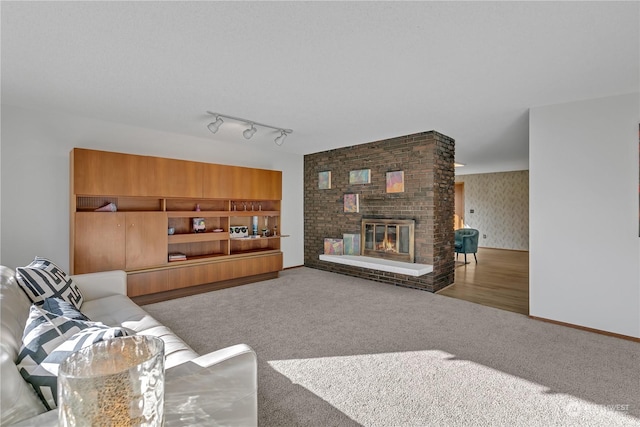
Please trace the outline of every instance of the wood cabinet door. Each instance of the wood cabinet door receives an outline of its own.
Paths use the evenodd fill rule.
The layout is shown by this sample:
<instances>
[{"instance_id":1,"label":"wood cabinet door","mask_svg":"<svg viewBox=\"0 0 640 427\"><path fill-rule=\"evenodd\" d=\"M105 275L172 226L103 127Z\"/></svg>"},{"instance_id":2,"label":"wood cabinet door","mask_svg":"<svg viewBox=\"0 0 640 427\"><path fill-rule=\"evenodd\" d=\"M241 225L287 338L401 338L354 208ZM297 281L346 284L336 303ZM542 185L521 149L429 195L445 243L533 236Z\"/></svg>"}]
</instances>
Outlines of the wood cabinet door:
<instances>
[{"instance_id":1,"label":"wood cabinet door","mask_svg":"<svg viewBox=\"0 0 640 427\"><path fill-rule=\"evenodd\" d=\"M75 148L72 152L72 193L78 195L95 195L144 196L148 194L146 185L147 181L147 158L143 156Z\"/></svg>"},{"instance_id":2,"label":"wood cabinet door","mask_svg":"<svg viewBox=\"0 0 640 427\"><path fill-rule=\"evenodd\" d=\"M203 198L219 198L239 200L245 199L252 200L281 200L282 196L282 173L279 171L232 166L209 164L204 165L203 180Z\"/></svg>"},{"instance_id":3,"label":"wood cabinet door","mask_svg":"<svg viewBox=\"0 0 640 427\"><path fill-rule=\"evenodd\" d=\"M126 212L126 240L125 244L126 262L126 269L129 270L133 269L163 265L167 264L168 238L167 232L168 224L167 216L165 212Z\"/></svg>"},{"instance_id":4,"label":"wood cabinet door","mask_svg":"<svg viewBox=\"0 0 640 427\"><path fill-rule=\"evenodd\" d=\"M203 198L203 164L198 162L153 157L149 157L147 166L148 174L148 196L171 197L182 197Z\"/></svg>"},{"instance_id":5,"label":"wood cabinet door","mask_svg":"<svg viewBox=\"0 0 640 427\"><path fill-rule=\"evenodd\" d=\"M251 183L249 187L250 193L248 197L252 199L277 200L281 200L282 196L282 173L278 171L259 169L250 169Z\"/></svg>"},{"instance_id":6,"label":"wood cabinet door","mask_svg":"<svg viewBox=\"0 0 640 427\"><path fill-rule=\"evenodd\" d=\"M166 291L169 290L168 281L168 270L158 270L149 272L130 274L127 277L127 296L132 297Z\"/></svg>"},{"instance_id":7,"label":"wood cabinet door","mask_svg":"<svg viewBox=\"0 0 640 427\"><path fill-rule=\"evenodd\" d=\"M234 174L236 167L232 166L213 164L205 164L203 167L203 198L226 199L231 199L239 196L234 196L235 189L233 184L235 179Z\"/></svg>"},{"instance_id":8,"label":"wood cabinet door","mask_svg":"<svg viewBox=\"0 0 640 427\"><path fill-rule=\"evenodd\" d=\"M109 212L77 212L75 216L74 251L74 263L73 274L80 274L125 268L125 214Z\"/></svg>"}]
</instances>

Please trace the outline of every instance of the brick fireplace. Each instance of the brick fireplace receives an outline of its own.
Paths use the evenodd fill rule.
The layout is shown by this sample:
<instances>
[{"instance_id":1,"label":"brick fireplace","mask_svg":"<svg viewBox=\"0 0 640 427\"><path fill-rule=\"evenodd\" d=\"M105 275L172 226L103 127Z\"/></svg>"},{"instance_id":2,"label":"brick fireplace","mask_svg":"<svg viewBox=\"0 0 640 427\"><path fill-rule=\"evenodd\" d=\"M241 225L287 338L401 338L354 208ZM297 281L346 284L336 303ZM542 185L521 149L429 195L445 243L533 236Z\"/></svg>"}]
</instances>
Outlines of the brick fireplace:
<instances>
[{"instance_id":1,"label":"brick fireplace","mask_svg":"<svg viewBox=\"0 0 640 427\"><path fill-rule=\"evenodd\" d=\"M454 140L435 131L430 131L307 155L304 158L305 217L304 222L304 258L305 266L402 286L417 288L434 292L452 283L454 279L453 234L454 194L455 179L454 172ZM344 234L359 234L363 232L363 220L405 220L414 222L414 258L411 262L433 265L433 272L418 277L323 261L318 258L324 251L324 238L342 238ZM404 192L386 193L386 172L404 171ZM349 171L370 169L370 184L349 184ZM359 194L359 212L343 212L344 194ZM331 171L331 189L319 189L319 172ZM361 244L365 243L364 235Z\"/></svg>"}]
</instances>

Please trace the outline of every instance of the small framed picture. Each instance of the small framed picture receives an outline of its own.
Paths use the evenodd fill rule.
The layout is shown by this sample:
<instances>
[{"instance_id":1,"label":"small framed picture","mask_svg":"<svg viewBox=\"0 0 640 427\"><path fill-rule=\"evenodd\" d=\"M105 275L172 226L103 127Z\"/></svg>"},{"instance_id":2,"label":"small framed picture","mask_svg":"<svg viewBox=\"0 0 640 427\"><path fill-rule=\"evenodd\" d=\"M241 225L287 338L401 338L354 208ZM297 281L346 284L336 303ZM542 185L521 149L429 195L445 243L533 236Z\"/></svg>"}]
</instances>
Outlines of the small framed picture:
<instances>
[{"instance_id":1,"label":"small framed picture","mask_svg":"<svg viewBox=\"0 0 640 427\"><path fill-rule=\"evenodd\" d=\"M367 184L371 183L371 169L362 169L360 170L356 170L350 171L349 176L349 184Z\"/></svg>"},{"instance_id":2,"label":"small framed picture","mask_svg":"<svg viewBox=\"0 0 640 427\"><path fill-rule=\"evenodd\" d=\"M386 193L399 193L404 192L404 171L394 171L392 172L386 172Z\"/></svg>"},{"instance_id":3,"label":"small framed picture","mask_svg":"<svg viewBox=\"0 0 640 427\"><path fill-rule=\"evenodd\" d=\"M322 171L324 172L319 172L318 179L318 188L321 189L331 189L331 171Z\"/></svg>"},{"instance_id":4,"label":"small framed picture","mask_svg":"<svg viewBox=\"0 0 640 427\"><path fill-rule=\"evenodd\" d=\"M344 212L347 213L358 213L359 211L359 194L345 194L344 197Z\"/></svg>"},{"instance_id":5,"label":"small framed picture","mask_svg":"<svg viewBox=\"0 0 640 427\"><path fill-rule=\"evenodd\" d=\"M205 219L203 218L192 218L192 220L193 232L198 233L207 231L206 230L205 223Z\"/></svg>"},{"instance_id":6,"label":"small framed picture","mask_svg":"<svg viewBox=\"0 0 640 427\"><path fill-rule=\"evenodd\" d=\"M343 234L343 239L344 243L343 244L344 255L360 255L360 234Z\"/></svg>"},{"instance_id":7,"label":"small framed picture","mask_svg":"<svg viewBox=\"0 0 640 427\"><path fill-rule=\"evenodd\" d=\"M329 255L343 255L343 239L339 239L325 238L324 241L324 254Z\"/></svg>"}]
</instances>

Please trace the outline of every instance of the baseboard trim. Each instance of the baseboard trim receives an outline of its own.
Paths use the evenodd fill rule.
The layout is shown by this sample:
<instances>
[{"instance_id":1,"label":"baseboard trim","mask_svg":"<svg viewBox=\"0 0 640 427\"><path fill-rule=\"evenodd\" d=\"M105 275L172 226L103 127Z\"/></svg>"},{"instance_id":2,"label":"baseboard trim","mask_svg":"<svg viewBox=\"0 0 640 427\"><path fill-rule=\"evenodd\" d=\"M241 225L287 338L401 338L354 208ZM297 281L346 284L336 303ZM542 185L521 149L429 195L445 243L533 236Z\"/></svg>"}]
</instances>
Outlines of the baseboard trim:
<instances>
[{"instance_id":1,"label":"baseboard trim","mask_svg":"<svg viewBox=\"0 0 640 427\"><path fill-rule=\"evenodd\" d=\"M494 247L480 246L479 244L478 248L496 250L506 251L521 252L527 252L528 254L529 250L527 249L518 249L500 248Z\"/></svg>"},{"instance_id":2,"label":"baseboard trim","mask_svg":"<svg viewBox=\"0 0 640 427\"><path fill-rule=\"evenodd\" d=\"M578 325L563 322L529 315L528 317L532 319L554 324L571 328L599 334L613 337L621 339L635 342L640 343L640 338L610 332Z\"/></svg>"}]
</instances>

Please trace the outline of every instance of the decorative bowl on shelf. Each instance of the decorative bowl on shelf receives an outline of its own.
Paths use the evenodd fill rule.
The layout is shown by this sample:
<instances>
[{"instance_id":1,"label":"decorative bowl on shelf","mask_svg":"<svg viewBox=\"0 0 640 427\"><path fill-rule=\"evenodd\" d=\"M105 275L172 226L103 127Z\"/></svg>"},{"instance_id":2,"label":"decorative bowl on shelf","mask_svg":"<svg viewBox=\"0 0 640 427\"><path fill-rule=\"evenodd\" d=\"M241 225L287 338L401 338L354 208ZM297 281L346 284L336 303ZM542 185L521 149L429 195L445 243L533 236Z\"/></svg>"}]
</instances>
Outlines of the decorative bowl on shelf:
<instances>
[{"instance_id":1,"label":"decorative bowl on shelf","mask_svg":"<svg viewBox=\"0 0 640 427\"><path fill-rule=\"evenodd\" d=\"M212 231L214 232L221 232L225 231L221 228L217 228Z\"/></svg>"}]
</instances>

